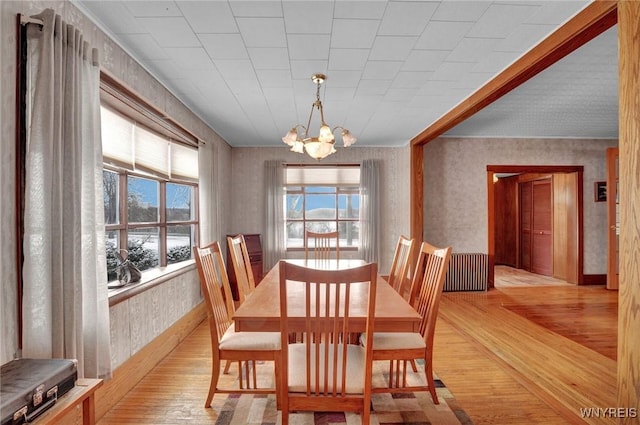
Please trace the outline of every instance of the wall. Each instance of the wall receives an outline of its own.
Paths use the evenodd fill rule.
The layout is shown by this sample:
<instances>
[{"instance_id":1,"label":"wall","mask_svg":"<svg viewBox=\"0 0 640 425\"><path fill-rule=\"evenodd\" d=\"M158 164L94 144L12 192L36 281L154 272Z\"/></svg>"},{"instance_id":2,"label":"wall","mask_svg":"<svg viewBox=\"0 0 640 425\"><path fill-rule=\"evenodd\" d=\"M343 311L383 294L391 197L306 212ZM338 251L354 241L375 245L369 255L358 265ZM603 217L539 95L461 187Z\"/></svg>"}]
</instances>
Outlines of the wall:
<instances>
[{"instance_id":1,"label":"wall","mask_svg":"<svg viewBox=\"0 0 640 425\"><path fill-rule=\"evenodd\" d=\"M79 28L88 42L99 49L102 67L202 139L216 152L213 163L216 186L215 190L222 205L229 205L231 192L227 181L230 170L231 147L148 73L68 1L0 1L0 53L2 57L0 96L2 113L0 148L1 172L0 189L4 197L1 205L0 238L3 242L0 262L3 272L0 309L2 328L0 342L0 364L16 356L17 350L16 289L16 249L15 240L16 216L12 200L15 192L15 135L16 21L17 12L29 16L40 12L46 8L52 8L68 22ZM197 272L192 270L111 308L112 364L117 366L155 337L201 301ZM227 232L229 215L220 217L213 233L220 240Z\"/></svg>"},{"instance_id":2,"label":"wall","mask_svg":"<svg viewBox=\"0 0 640 425\"><path fill-rule=\"evenodd\" d=\"M381 237L381 257L379 264L380 274L386 274L390 268L397 241L401 234L408 235L410 230L409 217L409 148L364 148L356 145L348 148L337 147L337 152L321 162L326 164L349 163L359 163L365 159L378 159L382 162L380 187L386 188L381 195L381 221L383 225ZM230 208L226 209L228 214L232 211L234 216L230 217L232 233L263 233L263 217L262 210L265 203L262 179L264 161L274 159L297 164L302 163L313 164L317 161L305 155L290 152L285 145L278 148L234 148L232 152L232 171L233 191Z\"/></svg>"},{"instance_id":3,"label":"wall","mask_svg":"<svg viewBox=\"0 0 640 425\"><path fill-rule=\"evenodd\" d=\"M606 274L606 239L607 233L606 202L595 203L593 192L594 182L606 180L606 147L617 146L617 140L539 139L503 139L439 138L424 146L424 237L437 245L452 245L454 252L487 252L487 212L486 165L584 165L583 185L584 215L584 274Z\"/></svg>"}]
</instances>

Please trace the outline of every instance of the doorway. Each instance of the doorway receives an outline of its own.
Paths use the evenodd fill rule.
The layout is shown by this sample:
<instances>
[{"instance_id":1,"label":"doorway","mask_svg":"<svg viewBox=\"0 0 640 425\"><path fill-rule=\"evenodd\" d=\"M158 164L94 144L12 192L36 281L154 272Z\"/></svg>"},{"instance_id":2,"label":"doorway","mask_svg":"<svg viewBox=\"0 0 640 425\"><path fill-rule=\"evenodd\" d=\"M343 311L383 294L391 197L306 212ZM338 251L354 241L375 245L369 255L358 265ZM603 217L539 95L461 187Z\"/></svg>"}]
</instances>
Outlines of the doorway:
<instances>
[{"instance_id":1,"label":"doorway","mask_svg":"<svg viewBox=\"0 0 640 425\"><path fill-rule=\"evenodd\" d=\"M488 212L489 288L494 287L495 264L504 265L566 281L573 284L583 283L582 206L582 166L519 166L487 166Z\"/></svg>"}]
</instances>

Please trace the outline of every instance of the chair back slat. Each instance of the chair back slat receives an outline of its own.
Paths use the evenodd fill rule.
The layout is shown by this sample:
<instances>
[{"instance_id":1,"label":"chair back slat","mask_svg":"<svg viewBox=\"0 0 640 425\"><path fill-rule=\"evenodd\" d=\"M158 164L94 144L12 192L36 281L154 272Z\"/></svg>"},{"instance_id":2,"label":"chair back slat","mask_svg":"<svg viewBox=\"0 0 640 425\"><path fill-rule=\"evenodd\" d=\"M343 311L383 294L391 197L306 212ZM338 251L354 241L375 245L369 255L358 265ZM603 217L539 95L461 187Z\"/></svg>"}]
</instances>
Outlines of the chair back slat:
<instances>
[{"instance_id":1,"label":"chair back slat","mask_svg":"<svg viewBox=\"0 0 640 425\"><path fill-rule=\"evenodd\" d=\"M410 287L409 265L411 260L414 242L414 240L401 235L399 238L394 255L389 275L388 282L398 293L406 299L408 299Z\"/></svg>"},{"instance_id":2,"label":"chair back slat","mask_svg":"<svg viewBox=\"0 0 640 425\"><path fill-rule=\"evenodd\" d=\"M305 259L324 260L328 260L332 258L332 252L335 251L335 258L340 259L339 236L339 231L327 232L315 232L307 230L305 232Z\"/></svg>"},{"instance_id":3,"label":"chair back slat","mask_svg":"<svg viewBox=\"0 0 640 425\"><path fill-rule=\"evenodd\" d=\"M241 234L234 237L227 237L228 247L237 282L238 290L239 303L242 304L248 295L252 293L255 288L255 281L254 279L249 256L244 235Z\"/></svg>"}]
</instances>

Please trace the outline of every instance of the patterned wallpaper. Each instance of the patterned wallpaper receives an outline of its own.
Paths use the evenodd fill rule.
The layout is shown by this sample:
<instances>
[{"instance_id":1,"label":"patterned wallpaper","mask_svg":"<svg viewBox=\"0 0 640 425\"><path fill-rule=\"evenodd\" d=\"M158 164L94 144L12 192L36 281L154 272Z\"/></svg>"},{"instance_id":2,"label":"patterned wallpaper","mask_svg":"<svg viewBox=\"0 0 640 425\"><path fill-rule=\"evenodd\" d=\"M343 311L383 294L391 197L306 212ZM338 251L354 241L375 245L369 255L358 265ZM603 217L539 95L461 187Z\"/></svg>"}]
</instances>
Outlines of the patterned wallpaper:
<instances>
[{"instance_id":1,"label":"patterned wallpaper","mask_svg":"<svg viewBox=\"0 0 640 425\"><path fill-rule=\"evenodd\" d=\"M437 245L451 245L454 252L487 252L487 210L486 165L584 165L583 184L584 220L584 274L606 274L607 217L606 202L593 203L593 187L595 181L606 180L606 147L617 146L617 140L543 139L501 139L441 138L426 144L424 151L425 199L424 222L425 239L430 240Z\"/></svg>"}]
</instances>

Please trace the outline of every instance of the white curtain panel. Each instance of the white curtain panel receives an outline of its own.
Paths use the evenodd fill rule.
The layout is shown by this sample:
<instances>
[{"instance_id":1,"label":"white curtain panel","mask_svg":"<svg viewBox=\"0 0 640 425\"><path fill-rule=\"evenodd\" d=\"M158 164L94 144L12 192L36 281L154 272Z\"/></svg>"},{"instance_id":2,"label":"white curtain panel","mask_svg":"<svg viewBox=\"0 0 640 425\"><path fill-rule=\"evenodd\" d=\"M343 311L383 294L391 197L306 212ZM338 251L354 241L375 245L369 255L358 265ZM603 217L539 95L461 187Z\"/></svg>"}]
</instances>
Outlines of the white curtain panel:
<instances>
[{"instance_id":1,"label":"white curtain panel","mask_svg":"<svg viewBox=\"0 0 640 425\"><path fill-rule=\"evenodd\" d=\"M360 196L361 200L360 211L360 249L364 260L368 262L378 262L380 258L380 229L381 224L380 213L380 168L379 161L375 160L364 160L361 164L360 173Z\"/></svg>"},{"instance_id":2,"label":"white curtain panel","mask_svg":"<svg viewBox=\"0 0 640 425\"><path fill-rule=\"evenodd\" d=\"M263 263L265 270L270 270L280 259L284 258L285 252L284 208L285 167L283 162L278 160L267 160L264 166L265 217L263 237L264 242L263 247L264 254Z\"/></svg>"},{"instance_id":3,"label":"white curtain panel","mask_svg":"<svg viewBox=\"0 0 640 425\"><path fill-rule=\"evenodd\" d=\"M220 202L217 202L218 196L218 192L216 178L216 172L220 172L214 167L216 154L216 148L214 143L210 142L201 142L198 150L199 172L199 212L200 220L199 224L200 232L199 246L204 246L218 240L220 227L219 220L220 215L219 210ZM225 241L221 246L227 246Z\"/></svg>"},{"instance_id":4,"label":"white curtain panel","mask_svg":"<svg viewBox=\"0 0 640 425\"><path fill-rule=\"evenodd\" d=\"M29 24L28 33L29 56L26 61L29 70L27 140L25 193L23 295L23 356L35 358L77 358L79 378L109 377L111 373L109 324L102 180L102 162L99 99L99 68L97 50L89 47L78 30L67 24L50 8L33 17L44 21L44 26Z\"/></svg>"}]
</instances>

